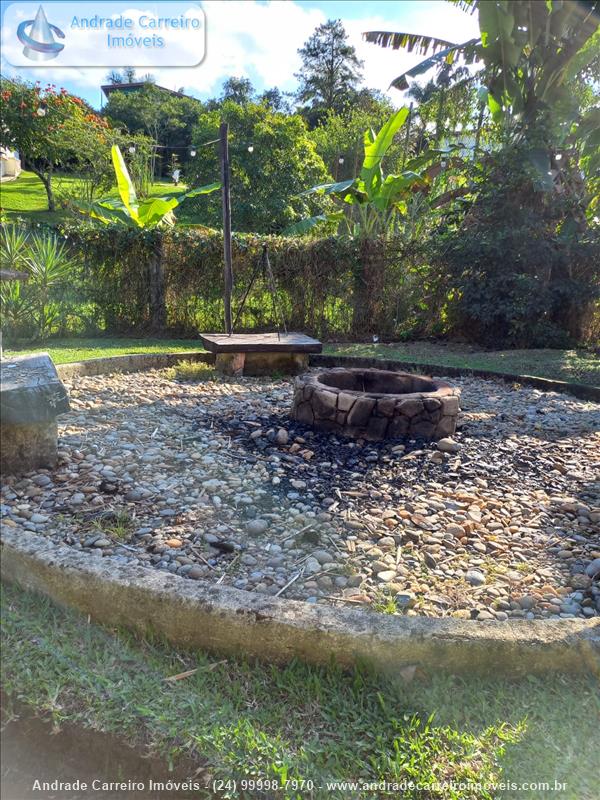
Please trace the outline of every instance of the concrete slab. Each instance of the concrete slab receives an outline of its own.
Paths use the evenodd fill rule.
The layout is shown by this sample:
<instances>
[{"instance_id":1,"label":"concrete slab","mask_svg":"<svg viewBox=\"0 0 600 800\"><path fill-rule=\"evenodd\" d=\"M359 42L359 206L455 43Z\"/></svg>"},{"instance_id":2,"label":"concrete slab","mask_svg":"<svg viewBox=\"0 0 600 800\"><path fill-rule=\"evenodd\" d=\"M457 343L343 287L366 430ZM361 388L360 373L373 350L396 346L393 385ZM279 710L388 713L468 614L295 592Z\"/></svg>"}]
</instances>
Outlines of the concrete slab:
<instances>
[{"instance_id":1,"label":"concrete slab","mask_svg":"<svg viewBox=\"0 0 600 800\"><path fill-rule=\"evenodd\" d=\"M47 352L4 359L0 363L0 416L2 425L39 423L54 420L56 416L69 410L68 394L56 371L56 367Z\"/></svg>"},{"instance_id":2,"label":"concrete slab","mask_svg":"<svg viewBox=\"0 0 600 800\"><path fill-rule=\"evenodd\" d=\"M42 467L51 468L55 465L57 456L57 416L69 410L68 394L49 355L43 353L6 359L0 361L0 434L1 438L0 471L4 474L17 474Z\"/></svg>"}]
</instances>

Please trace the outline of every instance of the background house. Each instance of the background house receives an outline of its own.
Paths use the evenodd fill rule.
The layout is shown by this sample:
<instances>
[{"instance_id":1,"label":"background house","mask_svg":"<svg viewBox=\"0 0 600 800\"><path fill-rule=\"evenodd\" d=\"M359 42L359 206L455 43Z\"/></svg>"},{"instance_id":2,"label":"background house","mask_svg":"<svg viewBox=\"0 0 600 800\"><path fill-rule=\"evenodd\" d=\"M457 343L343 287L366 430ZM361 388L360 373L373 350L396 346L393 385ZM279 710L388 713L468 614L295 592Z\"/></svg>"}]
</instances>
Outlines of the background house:
<instances>
[{"instance_id":1,"label":"background house","mask_svg":"<svg viewBox=\"0 0 600 800\"><path fill-rule=\"evenodd\" d=\"M0 178L17 178L21 171L21 162L17 151L11 151L4 147L0 147Z\"/></svg>"}]
</instances>

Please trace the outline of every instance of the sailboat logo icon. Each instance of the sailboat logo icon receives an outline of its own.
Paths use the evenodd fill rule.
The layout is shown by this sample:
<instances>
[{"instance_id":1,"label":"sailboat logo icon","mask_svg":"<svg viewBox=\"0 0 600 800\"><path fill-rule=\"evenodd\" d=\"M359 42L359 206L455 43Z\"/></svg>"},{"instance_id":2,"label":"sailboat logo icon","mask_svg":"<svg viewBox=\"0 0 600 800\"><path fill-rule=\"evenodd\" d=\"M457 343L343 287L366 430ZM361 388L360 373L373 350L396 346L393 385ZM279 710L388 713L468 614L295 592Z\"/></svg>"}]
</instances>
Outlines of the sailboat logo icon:
<instances>
[{"instance_id":1,"label":"sailboat logo icon","mask_svg":"<svg viewBox=\"0 0 600 800\"><path fill-rule=\"evenodd\" d=\"M64 40L65 34L56 26L48 23L43 7L40 5L34 20L27 20L20 23L17 30L17 37L24 46L23 55L34 61L46 61L54 58L63 50L65 45L54 41L54 34Z\"/></svg>"}]
</instances>

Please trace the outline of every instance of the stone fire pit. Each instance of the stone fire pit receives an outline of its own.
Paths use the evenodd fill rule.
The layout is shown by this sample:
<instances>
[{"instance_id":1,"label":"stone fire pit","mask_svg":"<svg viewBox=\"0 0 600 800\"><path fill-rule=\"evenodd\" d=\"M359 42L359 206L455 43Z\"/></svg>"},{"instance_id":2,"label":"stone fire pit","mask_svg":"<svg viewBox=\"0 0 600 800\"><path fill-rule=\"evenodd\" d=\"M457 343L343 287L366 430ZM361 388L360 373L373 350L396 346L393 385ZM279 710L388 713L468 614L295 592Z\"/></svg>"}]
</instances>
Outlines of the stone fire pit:
<instances>
[{"instance_id":1,"label":"stone fire pit","mask_svg":"<svg viewBox=\"0 0 600 800\"><path fill-rule=\"evenodd\" d=\"M321 429L330 430L347 436L372 440L406 437L411 438L438 439L454 434L459 407L459 390L440 380L408 373L374 369L360 369L334 368L314 373L306 373L296 378L292 415L297 420Z\"/></svg>"}]
</instances>

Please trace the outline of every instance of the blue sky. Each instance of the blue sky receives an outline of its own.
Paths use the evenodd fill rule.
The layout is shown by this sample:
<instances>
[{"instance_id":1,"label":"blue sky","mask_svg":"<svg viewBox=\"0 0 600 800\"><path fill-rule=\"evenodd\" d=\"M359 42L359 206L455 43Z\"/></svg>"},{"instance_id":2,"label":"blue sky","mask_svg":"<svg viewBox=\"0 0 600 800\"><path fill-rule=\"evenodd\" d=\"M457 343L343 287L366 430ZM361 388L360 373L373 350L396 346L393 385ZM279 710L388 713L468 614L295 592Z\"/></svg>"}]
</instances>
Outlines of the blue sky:
<instances>
[{"instance_id":1,"label":"blue sky","mask_svg":"<svg viewBox=\"0 0 600 800\"><path fill-rule=\"evenodd\" d=\"M465 41L478 33L476 18L441 0L267 0L205 0L201 3L206 15L206 53L202 62L196 67L149 67L144 70L153 73L160 84L172 88L184 87L186 93L204 99L218 94L225 79L233 75L249 77L258 91L275 86L284 91L293 91L297 84L294 74L301 67L297 51L317 25L331 18L340 18L364 63L365 85L385 92L394 77L419 61L420 56L397 51L386 51L362 41L360 32L371 29L400 30L417 33L425 32L452 41ZM105 80L108 67L88 67L58 68L47 62L37 68L14 68L2 60L3 75L17 74L26 79L49 81L80 95L98 108L101 100L99 87ZM51 23L53 13L58 14L64 4L53 0L42 0ZM168 12L169 1L141 0L141 4ZM77 7L89 14L94 13L102 4L81 1ZM392 89L388 95L397 103L402 103L402 96ZM131 4L124 0L117 4L125 11Z\"/></svg>"}]
</instances>

